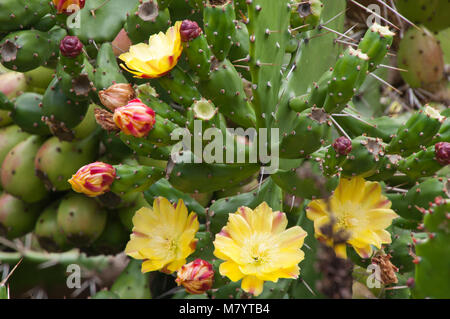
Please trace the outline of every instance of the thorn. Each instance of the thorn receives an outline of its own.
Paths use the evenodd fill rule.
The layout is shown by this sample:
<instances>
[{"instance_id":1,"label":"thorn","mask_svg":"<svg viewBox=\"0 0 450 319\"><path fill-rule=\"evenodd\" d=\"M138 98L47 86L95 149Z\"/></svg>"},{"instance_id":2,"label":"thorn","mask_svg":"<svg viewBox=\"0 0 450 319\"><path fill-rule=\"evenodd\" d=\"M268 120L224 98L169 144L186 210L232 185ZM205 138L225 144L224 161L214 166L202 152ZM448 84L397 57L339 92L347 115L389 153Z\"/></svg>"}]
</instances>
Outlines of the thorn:
<instances>
[{"instance_id":1,"label":"thorn","mask_svg":"<svg viewBox=\"0 0 450 319\"><path fill-rule=\"evenodd\" d=\"M392 12L409 24L419 30L423 30L420 28L412 22L402 15L394 8L390 6L383 1L379 0L376 1L382 4L386 7ZM392 2L393 6L395 6L394 3L393 4Z\"/></svg>"},{"instance_id":2,"label":"thorn","mask_svg":"<svg viewBox=\"0 0 450 319\"><path fill-rule=\"evenodd\" d=\"M388 20L383 17L375 12L371 10L359 3L353 0L350 0L351 2L360 7L366 10L366 12L367 12L376 16L395 28L396 29L400 31L400 28L395 25Z\"/></svg>"},{"instance_id":3,"label":"thorn","mask_svg":"<svg viewBox=\"0 0 450 319\"><path fill-rule=\"evenodd\" d=\"M324 23L319 26L323 26L322 27L330 23L346 12L346 11L350 9L348 8L343 11L339 13Z\"/></svg>"},{"instance_id":4,"label":"thorn","mask_svg":"<svg viewBox=\"0 0 450 319\"><path fill-rule=\"evenodd\" d=\"M321 26L321 28L324 28L326 30L336 34L340 36L341 37L347 38L348 40L352 41L356 41L356 40L344 34L332 29L325 26Z\"/></svg>"},{"instance_id":5,"label":"thorn","mask_svg":"<svg viewBox=\"0 0 450 319\"><path fill-rule=\"evenodd\" d=\"M402 92L384 80L373 73L369 73L369 75L370 75L376 79L392 89L399 94L402 94Z\"/></svg>"},{"instance_id":6,"label":"thorn","mask_svg":"<svg viewBox=\"0 0 450 319\"><path fill-rule=\"evenodd\" d=\"M391 69L400 71L401 72L408 72L408 70L395 67L387 65L381 64L378 65L381 67Z\"/></svg>"},{"instance_id":7,"label":"thorn","mask_svg":"<svg viewBox=\"0 0 450 319\"><path fill-rule=\"evenodd\" d=\"M335 120L331 115L330 118L335 126L349 139L351 140L351 139L347 133L345 131Z\"/></svg>"}]
</instances>

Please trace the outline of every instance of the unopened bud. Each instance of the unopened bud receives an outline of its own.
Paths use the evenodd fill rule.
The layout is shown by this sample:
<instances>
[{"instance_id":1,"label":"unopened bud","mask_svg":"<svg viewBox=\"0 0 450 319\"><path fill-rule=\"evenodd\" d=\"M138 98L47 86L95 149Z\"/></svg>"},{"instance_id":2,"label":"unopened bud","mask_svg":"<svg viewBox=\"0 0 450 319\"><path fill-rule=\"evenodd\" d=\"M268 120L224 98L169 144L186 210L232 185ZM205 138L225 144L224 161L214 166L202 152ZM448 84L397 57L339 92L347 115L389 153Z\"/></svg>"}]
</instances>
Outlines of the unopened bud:
<instances>
[{"instance_id":1,"label":"unopened bud","mask_svg":"<svg viewBox=\"0 0 450 319\"><path fill-rule=\"evenodd\" d=\"M136 95L134 90L131 84L119 83L111 85L108 89L99 92L99 98L102 104L106 107L112 111L119 107L125 106L130 101L134 99Z\"/></svg>"},{"instance_id":2,"label":"unopened bud","mask_svg":"<svg viewBox=\"0 0 450 319\"><path fill-rule=\"evenodd\" d=\"M62 55L66 57L73 58L77 57L82 51L83 47L83 45L79 38L75 36L65 36L62 41L61 39L60 46L60 50Z\"/></svg>"},{"instance_id":3,"label":"unopened bud","mask_svg":"<svg viewBox=\"0 0 450 319\"><path fill-rule=\"evenodd\" d=\"M188 42L196 38L202 33L202 29L198 26L197 22L188 20L184 20L181 25L180 30L181 40L184 42Z\"/></svg>"},{"instance_id":4,"label":"unopened bud","mask_svg":"<svg viewBox=\"0 0 450 319\"><path fill-rule=\"evenodd\" d=\"M195 260L182 266L178 272L176 281L178 285L183 285L188 293L195 294L201 294L212 288L213 283L214 273L212 265L206 261L199 259Z\"/></svg>"},{"instance_id":5,"label":"unopened bud","mask_svg":"<svg viewBox=\"0 0 450 319\"><path fill-rule=\"evenodd\" d=\"M350 153L352 149L352 144L351 140L344 136L338 138L333 142L332 146L336 152L337 153L344 156Z\"/></svg>"}]
</instances>

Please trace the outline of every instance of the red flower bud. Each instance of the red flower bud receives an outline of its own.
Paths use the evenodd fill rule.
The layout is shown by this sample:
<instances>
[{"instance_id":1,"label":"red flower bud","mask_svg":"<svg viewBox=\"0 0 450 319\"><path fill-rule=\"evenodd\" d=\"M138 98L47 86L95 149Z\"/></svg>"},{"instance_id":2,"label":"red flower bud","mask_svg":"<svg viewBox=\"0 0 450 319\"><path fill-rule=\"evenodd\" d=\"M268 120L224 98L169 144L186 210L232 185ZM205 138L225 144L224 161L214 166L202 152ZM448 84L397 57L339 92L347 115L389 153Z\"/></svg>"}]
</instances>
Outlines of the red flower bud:
<instances>
[{"instance_id":1,"label":"red flower bud","mask_svg":"<svg viewBox=\"0 0 450 319\"><path fill-rule=\"evenodd\" d=\"M62 55L66 57L73 58L77 57L82 51L83 47L83 45L81 41L75 36L66 36L60 43L60 50Z\"/></svg>"},{"instance_id":2,"label":"red flower bud","mask_svg":"<svg viewBox=\"0 0 450 319\"><path fill-rule=\"evenodd\" d=\"M196 38L202 33L202 30L195 21L185 20L181 23L180 32L182 42L188 42L195 39Z\"/></svg>"},{"instance_id":3,"label":"red flower bud","mask_svg":"<svg viewBox=\"0 0 450 319\"><path fill-rule=\"evenodd\" d=\"M445 166L450 164L450 143L446 142L440 142L435 144L435 153L436 159L440 164Z\"/></svg>"},{"instance_id":4,"label":"red flower bud","mask_svg":"<svg viewBox=\"0 0 450 319\"><path fill-rule=\"evenodd\" d=\"M73 190L77 192L82 193L90 197L95 197L104 194L110 190L110 185L113 183L116 176L116 172L114 167L108 164L101 162L96 162L89 164L82 167L76 172L68 182L71 184Z\"/></svg>"},{"instance_id":5,"label":"red flower bud","mask_svg":"<svg viewBox=\"0 0 450 319\"><path fill-rule=\"evenodd\" d=\"M181 268L178 272L176 281L178 285L183 285L188 293L195 294L201 294L212 288L213 283L214 273L212 265L206 261L199 259L194 260L194 261L184 265Z\"/></svg>"},{"instance_id":6,"label":"red flower bud","mask_svg":"<svg viewBox=\"0 0 450 319\"><path fill-rule=\"evenodd\" d=\"M350 153L352 149L352 144L351 140L344 136L337 138L333 143L332 145L334 149L339 155L343 155L344 156Z\"/></svg>"},{"instance_id":7,"label":"red flower bud","mask_svg":"<svg viewBox=\"0 0 450 319\"><path fill-rule=\"evenodd\" d=\"M136 137L142 137L147 136L152 129L156 121L155 116L155 112L151 108L146 105L139 99L132 100L126 105L115 109L113 119L116 124L124 134L128 135L132 135Z\"/></svg>"}]
</instances>

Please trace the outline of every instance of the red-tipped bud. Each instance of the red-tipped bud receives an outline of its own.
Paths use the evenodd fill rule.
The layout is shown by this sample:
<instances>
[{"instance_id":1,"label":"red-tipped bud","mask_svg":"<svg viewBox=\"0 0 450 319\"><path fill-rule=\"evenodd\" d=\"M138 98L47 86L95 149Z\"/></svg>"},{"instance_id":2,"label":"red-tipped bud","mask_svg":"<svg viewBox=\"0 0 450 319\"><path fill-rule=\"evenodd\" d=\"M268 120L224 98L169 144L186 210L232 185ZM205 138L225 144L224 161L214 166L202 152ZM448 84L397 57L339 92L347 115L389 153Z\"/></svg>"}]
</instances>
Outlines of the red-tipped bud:
<instances>
[{"instance_id":1,"label":"red-tipped bud","mask_svg":"<svg viewBox=\"0 0 450 319\"><path fill-rule=\"evenodd\" d=\"M155 112L151 108L146 105L139 99L132 100L126 105L115 109L113 118L115 123L120 129L123 132L127 135L132 135L136 137L142 137L147 136L150 131L153 127L156 121L155 116Z\"/></svg>"},{"instance_id":2,"label":"red-tipped bud","mask_svg":"<svg viewBox=\"0 0 450 319\"><path fill-rule=\"evenodd\" d=\"M99 97L102 104L106 107L112 111L119 107L125 106L129 101L134 99L136 94L131 84L118 83L112 85L107 89L99 92Z\"/></svg>"},{"instance_id":3,"label":"red-tipped bud","mask_svg":"<svg viewBox=\"0 0 450 319\"><path fill-rule=\"evenodd\" d=\"M75 36L65 36L62 41L61 39L60 46L60 50L62 55L66 57L73 58L77 57L82 51L83 47L83 45L79 38Z\"/></svg>"},{"instance_id":4,"label":"red-tipped bud","mask_svg":"<svg viewBox=\"0 0 450 319\"><path fill-rule=\"evenodd\" d=\"M68 182L71 184L73 190L79 193L82 193L90 197L95 197L104 194L110 190L110 186L114 181L116 174L115 168L108 164L101 162L95 162L90 164L89 164L82 167L76 172Z\"/></svg>"},{"instance_id":5,"label":"red-tipped bud","mask_svg":"<svg viewBox=\"0 0 450 319\"><path fill-rule=\"evenodd\" d=\"M180 30L181 40L184 42L188 42L195 39L196 38L202 33L202 29L198 26L197 22L188 20L184 20L181 25Z\"/></svg>"},{"instance_id":6,"label":"red-tipped bud","mask_svg":"<svg viewBox=\"0 0 450 319\"><path fill-rule=\"evenodd\" d=\"M75 12L84 8L85 4L85 0L52 0L53 3L56 9L59 14L63 13L65 14L69 14L69 15Z\"/></svg>"},{"instance_id":7,"label":"red-tipped bud","mask_svg":"<svg viewBox=\"0 0 450 319\"><path fill-rule=\"evenodd\" d=\"M450 164L450 143L446 142L440 142L435 144L435 153L436 159L440 164L445 166Z\"/></svg>"},{"instance_id":8,"label":"red-tipped bud","mask_svg":"<svg viewBox=\"0 0 450 319\"><path fill-rule=\"evenodd\" d=\"M212 265L206 261L199 259L194 260L194 261L184 265L181 268L178 272L176 281L178 285L183 285L188 293L195 294L201 294L212 288L213 283L214 273Z\"/></svg>"},{"instance_id":9,"label":"red-tipped bud","mask_svg":"<svg viewBox=\"0 0 450 319\"><path fill-rule=\"evenodd\" d=\"M339 155L343 155L344 156L350 153L352 149L352 144L351 140L344 136L337 138L333 143L332 145L334 149Z\"/></svg>"}]
</instances>

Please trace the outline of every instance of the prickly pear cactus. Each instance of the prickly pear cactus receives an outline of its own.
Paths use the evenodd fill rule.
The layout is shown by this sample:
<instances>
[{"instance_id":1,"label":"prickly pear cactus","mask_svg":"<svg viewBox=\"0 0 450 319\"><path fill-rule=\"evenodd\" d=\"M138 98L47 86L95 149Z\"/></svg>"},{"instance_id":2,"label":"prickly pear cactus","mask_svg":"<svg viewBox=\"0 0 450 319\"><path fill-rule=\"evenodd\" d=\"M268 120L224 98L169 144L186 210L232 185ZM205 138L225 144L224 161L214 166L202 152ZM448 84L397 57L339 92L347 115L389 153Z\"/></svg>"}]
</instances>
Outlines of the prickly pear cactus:
<instances>
[{"instance_id":1,"label":"prickly pear cactus","mask_svg":"<svg viewBox=\"0 0 450 319\"><path fill-rule=\"evenodd\" d=\"M450 298L449 227L450 151L448 61L448 1L397 1L392 6L385 1L309 0L92 0L26 1L0 0L0 263L5 281L0 282L0 298L22 298L31 290L41 296L102 299L163 299L429 298ZM68 273L74 263L83 271L81 288L71 290ZM377 14L365 7L368 3L385 8ZM9 275L9 267L17 264L14 276Z\"/></svg>"}]
</instances>

